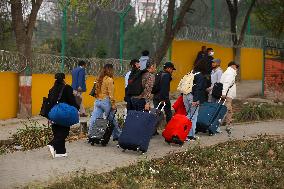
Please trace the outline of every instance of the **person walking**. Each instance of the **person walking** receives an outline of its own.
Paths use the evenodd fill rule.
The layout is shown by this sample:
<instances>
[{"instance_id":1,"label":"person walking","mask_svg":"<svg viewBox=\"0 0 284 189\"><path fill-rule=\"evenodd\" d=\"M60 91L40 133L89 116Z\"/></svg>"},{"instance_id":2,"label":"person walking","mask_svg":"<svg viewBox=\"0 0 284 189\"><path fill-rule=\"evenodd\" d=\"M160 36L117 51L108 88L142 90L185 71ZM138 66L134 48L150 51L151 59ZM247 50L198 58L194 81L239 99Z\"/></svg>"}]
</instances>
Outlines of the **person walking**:
<instances>
[{"instance_id":1,"label":"person walking","mask_svg":"<svg viewBox=\"0 0 284 189\"><path fill-rule=\"evenodd\" d=\"M79 106L76 102L72 87L69 85L65 84L65 74L63 73L59 73L55 74L55 82L53 86L49 91L48 98L50 103L54 105L57 104L57 101L61 103L65 103L72 106L76 107L79 111ZM52 128L53 138L47 145L53 158L66 157L67 157L67 155L65 145L65 140L68 136L69 135L70 127L66 127L55 123L52 123L51 128ZM61 97L58 96L61 95Z\"/></svg>"},{"instance_id":2,"label":"person walking","mask_svg":"<svg viewBox=\"0 0 284 189\"><path fill-rule=\"evenodd\" d=\"M176 70L173 63L171 62L166 62L163 66L163 71L162 71L157 75L160 77L159 82L156 82L157 80L155 77L155 82L153 88L155 90L151 92L154 94L153 101L154 107L156 107L158 106L160 102L165 102L165 106L164 109L166 116L166 121L169 122L172 117L171 104L169 96L170 88L170 83L172 79L172 74L174 70Z\"/></svg>"},{"instance_id":3,"label":"person walking","mask_svg":"<svg viewBox=\"0 0 284 189\"><path fill-rule=\"evenodd\" d=\"M114 117L115 115L113 111L117 109L116 108L114 96L114 82L113 78L114 72L113 65L111 64L106 64L100 74L97 80L96 85L96 99L94 103L94 107L89 124L89 136L93 130L94 124L97 118L102 118L104 113L110 122L111 121L113 120L113 123L115 127L112 134L114 142L115 141L119 138L121 131L119 127L117 121Z\"/></svg>"},{"instance_id":4,"label":"person walking","mask_svg":"<svg viewBox=\"0 0 284 189\"><path fill-rule=\"evenodd\" d=\"M155 79L156 65L151 62L150 63L149 59L146 65L146 70L147 70L142 76L142 82L143 90L141 94L140 95L131 97L131 102L133 109L134 110L138 111L142 111L146 110L149 111L150 109L150 103L153 97L152 93L151 93L154 83Z\"/></svg>"},{"instance_id":5,"label":"person walking","mask_svg":"<svg viewBox=\"0 0 284 189\"><path fill-rule=\"evenodd\" d=\"M85 109L83 105L83 100L82 96L83 92L86 92L86 80L85 76L86 74L85 72L86 62L82 60L78 62L78 65L79 66L72 70L72 84L73 92L76 98L77 102L80 106L80 116L82 117L87 117Z\"/></svg>"},{"instance_id":6,"label":"person walking","mask_svg":"<svg viewBox=\"0 0 284 189\"><path fill-rule=\"evenodd\" d=\"M215 101L220 100L212 96L212 90L214 86L216 83L220 83L220 80L223 73L223 71L220 67L221 61L220 59L213 59L212 62L211 80L211 85L207 90L209 93L209 101L212 102L217 102Z\"/></svg>"},{"instance_id":7,"label":"person walking","mask_svg":"<svg viewBox=\"0 0 284 189\"><path fill-rule=\"evenodd\" d=\"M140 70L142 70L146 69L146 65L148 60L149 60L149 54L150 54L148 50L144 50L142 53L142 55L139 60L140 64Z\"/></svg>"},{"instance_id":8,"label":"person walking","mask_svg":"<svg viewBox=\"0 0 284 189\"><path fill-rule=\"evenodd\" d=\"M207 51L206 46L202 46L201 49L201 51L199 51L196 58L194 62L194 66L195 65L202 59L205 58L206 54L207 56Z\"/></svg>"},{"instance_id":9,"label":"person walking","mask_svg":"<svg viewBox=\"0 0 284 189\"><path fill-rule=\"evenodd\" d=\"M187 114L187 116L190 120L190 117L192 122L192 127L186 140L190 140L194 141L198 139L197 135L196 137L195 135L196 125L198 115L199 105L206 101L206 95L207 83L206 76L207 70L206 59L201 59L198 64L194 67L193 72L195 75L193 83L192 92L186 95L183 95L183 99Z\"/></svg>"},{"instance_id":10,"label":"person walking","mask_svg":"<svg viewBox=\"0 0 284 189\"><path fill-rule=\"evenodd\" d=\"M126 106L127 111L132 109L131 100L131 96L127 95L127 89L128 83L130 76L132 77L138 70L139 72L140 66L140 64L138 60L136 59L132 59L130 62L130 64L131 70L126 73L125 78L125 96L124 101L127 103Z\"/></svg>"},{"instance_id":11,"label":"person walking","mask_svg":"<svg viewBox=\"0 0 284 189\"><path fill-rule=\"evenodd\" d=\"M223 85L222 96L221 98L225 100L225 105L227 108L227 113L225 118L226 126L226 130L230 135L232 128L232 116L233 112L232 105L232 101L235 97L236 99L236 87L235 80L237 75L237 71L239 67L239 66L236 62L232 61L228 63L228 67L226 71L222 74L220 81Z\"/></svg>"}]
</instances>

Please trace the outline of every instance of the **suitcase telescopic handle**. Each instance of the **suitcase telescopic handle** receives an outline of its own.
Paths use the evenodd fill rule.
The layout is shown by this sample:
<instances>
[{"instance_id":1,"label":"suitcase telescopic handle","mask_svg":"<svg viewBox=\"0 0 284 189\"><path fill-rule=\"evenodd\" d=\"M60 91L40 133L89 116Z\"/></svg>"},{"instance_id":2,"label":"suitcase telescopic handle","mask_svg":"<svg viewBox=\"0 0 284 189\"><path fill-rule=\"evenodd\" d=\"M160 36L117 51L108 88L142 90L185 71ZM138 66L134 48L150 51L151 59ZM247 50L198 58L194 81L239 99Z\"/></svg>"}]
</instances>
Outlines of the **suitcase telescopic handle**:
<instances>
[{"instance_id":1,"label":"suitcase telescopic handle","mask_svg":"<svg viewBox=\"0 0 284 189\"><path fill-rule=\"evenodd\" d=\"M160 105L163 103L163 105L161 109L161 111L163 111L165 106L166 106L166 103L165 102L159 102L158 107L157 105L156 109L159 109Z\"/></svg>"}]
</instances>

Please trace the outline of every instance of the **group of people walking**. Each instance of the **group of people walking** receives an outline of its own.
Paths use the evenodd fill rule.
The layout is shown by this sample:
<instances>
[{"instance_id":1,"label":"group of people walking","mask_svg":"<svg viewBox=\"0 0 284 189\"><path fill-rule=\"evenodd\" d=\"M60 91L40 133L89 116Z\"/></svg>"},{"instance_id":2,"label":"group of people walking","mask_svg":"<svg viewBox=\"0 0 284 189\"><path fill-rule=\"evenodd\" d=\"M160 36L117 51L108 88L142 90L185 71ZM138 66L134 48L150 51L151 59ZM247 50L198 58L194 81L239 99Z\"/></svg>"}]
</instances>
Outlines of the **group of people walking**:
<instances>
[{"instance_id":1,"label":"group of people walking","mask_svg":"<svg viewBox=\"0 0 284 189\"><path fill-rule=\"evenodd\" d=\"M225 122L229 131L232 120L232 99L236 97L236 90L235 79L239 65L233 61L228 64L228 68L224 73L220 67L221 59L214 59L214 49L203 46L201 51L198 54L192 71L194 75L192 90L189 94L181 94L183 99L183 104L186 110L188 119L191 119L192 127L188 135L187 140L196 140L197 138L195 134L196 124L198 116L198 108L205 102L215 102L219 100L212 92L220 82L222 86L220 98L225 100L225 104L228 110ZM125 75L125 98L127 111L133 110L138 111L150 111L152 103L155 108L161 103L165 103L164 112L166 116L166 121L169 122L172 118L172 114L170 98L170 84L172 80L172 75L176 68L172 62L167 62L163 65L163 69L157 73L157 66L149 57L149 51L145 50L142 53L140 60L134 59L130 61L131 70ZM89 123L89 136L94 128L96 120L104 116L111 120L114 126L112 137L114 141L118 140L121 134L121 130L115 117L115 112L116 108L114 96L114 69L112 64L106 64L101 71L94 85L96 100L95 98L94 106ZM68 103L68 104L77 108L82 117L87 116L83 106L82 97L82 93L86 92L85 73L86 62L80 61L78 67L72 71L72 87L64 83L65 76L62 72L55 75L56 82L49 92L49 98L53 99L53 104L56 101ZM52 127L54 138L48 145L51 153L53 157L66 157L65 140L69 133L70 127L61 127L53 122ZM65 86L60 99L58 99L61 86Z\"/></svg>"}]
</instances>

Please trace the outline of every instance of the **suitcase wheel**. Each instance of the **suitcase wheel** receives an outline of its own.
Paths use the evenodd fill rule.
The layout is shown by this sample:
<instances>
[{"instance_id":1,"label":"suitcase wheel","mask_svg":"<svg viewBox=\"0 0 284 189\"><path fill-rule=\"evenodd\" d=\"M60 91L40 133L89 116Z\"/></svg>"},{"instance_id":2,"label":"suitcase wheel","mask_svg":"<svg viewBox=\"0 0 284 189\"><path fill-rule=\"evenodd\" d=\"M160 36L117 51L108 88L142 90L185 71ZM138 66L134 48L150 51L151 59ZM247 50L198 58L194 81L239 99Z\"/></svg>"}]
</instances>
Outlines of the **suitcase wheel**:
<instances>
[{"instance_id":1,"label":"suitcase wheel","mask_svg":"<svg viewBox=\"0 0 284 189\"><path fill-rule=\"evenodd\" d=\"M93 147L95 142L93 141L92 141L91 144Z\"/></svg>"},{"instance_id":2,"label":"suitcase wheel","mask_svg":"<svg viewBox=\"0 0 284 189\"><path fill-rule=\"evenodd\" d=\"M115 145L118 147L116 148L120 148L119 144Z\"/></svg>"}]
</instances>

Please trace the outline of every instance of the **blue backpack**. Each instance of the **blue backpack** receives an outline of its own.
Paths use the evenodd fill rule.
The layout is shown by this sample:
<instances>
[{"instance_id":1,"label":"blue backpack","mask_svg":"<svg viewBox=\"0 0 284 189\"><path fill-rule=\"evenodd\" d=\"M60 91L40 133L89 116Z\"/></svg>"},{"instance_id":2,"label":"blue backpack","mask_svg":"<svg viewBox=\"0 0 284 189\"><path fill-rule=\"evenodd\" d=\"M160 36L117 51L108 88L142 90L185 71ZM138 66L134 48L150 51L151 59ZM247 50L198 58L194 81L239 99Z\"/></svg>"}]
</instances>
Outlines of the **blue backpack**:
<instances>
[{"instance_id":1,"label":"blue backpack","mask_svg":"<svg viewBox=\"0 0 284 189\"><path fill-rule=\"evenodd\" d=\"M69 127L75 124L79 123L79 117L78 110L73 106L69 105L65 103L58 103L58 102L60 99L61 98L64 87L63 88L59 95L56 106L55 104L48 114L48 118L55 123L62 126Z\"/></svg>"}]
</instances>

